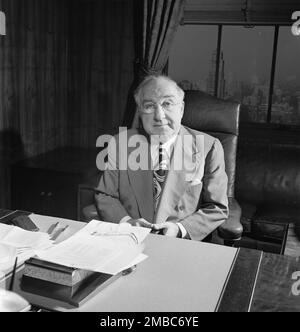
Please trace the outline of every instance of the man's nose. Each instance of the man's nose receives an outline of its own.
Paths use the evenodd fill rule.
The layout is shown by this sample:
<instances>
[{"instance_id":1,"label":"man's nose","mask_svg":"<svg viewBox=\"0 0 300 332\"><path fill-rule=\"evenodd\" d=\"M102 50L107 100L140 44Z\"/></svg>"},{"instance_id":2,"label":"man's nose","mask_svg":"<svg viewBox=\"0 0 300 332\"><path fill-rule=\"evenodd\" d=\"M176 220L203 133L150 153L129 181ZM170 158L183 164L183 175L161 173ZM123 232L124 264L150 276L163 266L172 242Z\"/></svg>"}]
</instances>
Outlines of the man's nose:
<instances>
[{"instance_id":1,"label":"man's nose","mask_svg":"<svg viewBox=\"0 0 300 332\"><path fill-rule=\"evenodd\" d=\"M157 104L157 106L155 110L155 120L158 121L159 121L165 118L165 113L163 107L161 105Z\"/></svg>"}]
</instances>

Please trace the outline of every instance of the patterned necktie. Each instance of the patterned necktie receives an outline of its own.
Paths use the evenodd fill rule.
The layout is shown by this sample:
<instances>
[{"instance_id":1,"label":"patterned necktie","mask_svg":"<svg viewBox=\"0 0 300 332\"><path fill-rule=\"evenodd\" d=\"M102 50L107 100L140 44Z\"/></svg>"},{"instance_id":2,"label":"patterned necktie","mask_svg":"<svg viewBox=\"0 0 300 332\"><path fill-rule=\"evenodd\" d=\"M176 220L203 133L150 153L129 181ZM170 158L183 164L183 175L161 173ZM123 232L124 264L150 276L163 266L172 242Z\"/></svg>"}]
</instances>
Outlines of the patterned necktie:
<instances>
[{"instance_id":1,"label":"patterned necktie","mask_svg":"<svg viewBox=\"0 0 300 332\"><path fill-rule=\"evenodd\" d=\"M163 148L161 142L159 145L159 160L158 169L153 171L154 196L155 206L155 210L157 209L158 205L160 199L164 181L165 181L166 175L167 163L167 159L165 154L165 150Z\"/></svg>"}]
</instances>

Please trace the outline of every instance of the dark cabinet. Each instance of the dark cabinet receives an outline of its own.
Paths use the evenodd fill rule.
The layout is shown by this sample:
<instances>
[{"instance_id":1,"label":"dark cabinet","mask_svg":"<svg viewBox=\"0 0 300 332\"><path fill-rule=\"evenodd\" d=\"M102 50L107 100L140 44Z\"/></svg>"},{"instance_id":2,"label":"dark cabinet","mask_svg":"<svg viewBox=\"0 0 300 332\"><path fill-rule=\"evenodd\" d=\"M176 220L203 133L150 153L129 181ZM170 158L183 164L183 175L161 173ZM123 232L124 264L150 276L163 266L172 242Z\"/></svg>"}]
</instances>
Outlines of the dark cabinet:
<instances>
[{"instance_id":1,"label":"dark cabinet","mask_svg":"<svg viewBox=\"0 0 300 332\"><path fill-rule=\"evenodd\" d=\"M54 150L22 161L12 165L11 176L12 208L30 211L41 214L65 218L77 219L77 211L78 189L79 184L85 182L91 177L97 176L98 172L96 165L97 149L74 148L66 147Z\"/></svg>"}]
</instances>

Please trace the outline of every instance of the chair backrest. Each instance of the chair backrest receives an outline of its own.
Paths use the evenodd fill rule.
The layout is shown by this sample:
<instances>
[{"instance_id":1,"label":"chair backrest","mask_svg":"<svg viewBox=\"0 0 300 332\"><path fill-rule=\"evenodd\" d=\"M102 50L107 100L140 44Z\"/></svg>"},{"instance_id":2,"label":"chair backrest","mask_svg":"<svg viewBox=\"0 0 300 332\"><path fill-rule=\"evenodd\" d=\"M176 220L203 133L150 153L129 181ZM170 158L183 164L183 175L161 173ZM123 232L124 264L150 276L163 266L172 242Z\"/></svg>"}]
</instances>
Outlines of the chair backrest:
<instances>
[{"instance_id":1,"label":"chair backrest","mask_svg":"<svg viewBox=\"0 0 300 332\"><path fill-rule=\"evenodd\" d=\"M239 111L240 105L234 102L222 100L200 91L185 91L185 112L182 120L182 124L193 129L207 133L217 138L221 141L224 151L226 172L228 176L228 197L234 197L234 189L236 165L236 158L239 128Z\"/></svg>"}]
</instances>

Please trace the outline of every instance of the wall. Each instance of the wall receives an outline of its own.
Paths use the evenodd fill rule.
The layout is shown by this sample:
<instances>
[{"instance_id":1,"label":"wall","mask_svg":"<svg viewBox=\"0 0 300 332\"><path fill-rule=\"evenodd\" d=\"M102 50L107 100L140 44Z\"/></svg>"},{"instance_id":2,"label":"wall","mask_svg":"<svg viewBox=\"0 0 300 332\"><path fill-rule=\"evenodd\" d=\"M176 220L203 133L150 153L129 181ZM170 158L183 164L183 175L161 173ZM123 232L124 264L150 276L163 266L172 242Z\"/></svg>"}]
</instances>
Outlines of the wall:
<instances>
[{"instance_id":1,"label":"wall","mask_svg":"<svg viewBox=\"0 0 300 332\"><path fill-rule=\"evenodd\" d=\"M122 121L125 109L128 91L133 79L133 62L134 56L132 0L91 0L89 1L79 1L72 3L72 30L70 44L70 52L72 71L72 75L70 84L71 94L69 110L70 130L70 141L73 146L94 146L98 136L103 133L115 133Z\"/></svg>"},{"instance_id":2,"label":"wall","mask_svg":"<svg viewBox=\"0 0 300 332\"><path fill-rule=\"evenodd\" d=\"M0 208L10 208L10 179L9 168L11 163L62 146L94 146L98 135L105 132L114 132L122 121L128 91L132 79L133 43L132 0L0 0L0 10L6 14L6 36L0 36Z\"/></svg>"},{"instance_id":3,"label":"wall","mask_svg":"<svg viewBox=\"0 0 300 332\"><path fill-rule=\"evenodd\" d=\"M0 9L6 14L6 36L0 36L0 208L9 206L10 187L9 172L10 163L25 157L30 156L64 145L68 138L66 128L67 119L68 69L67 47L68 31L68 14L67 1L53 0L28 0L24 1L16 0L0 0Z\"/></svg>"}]
</instances>

